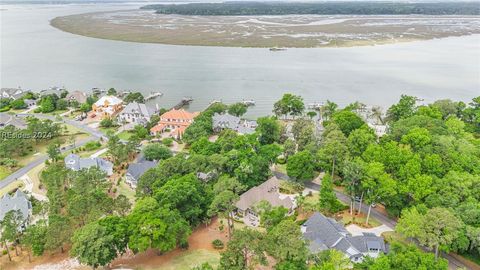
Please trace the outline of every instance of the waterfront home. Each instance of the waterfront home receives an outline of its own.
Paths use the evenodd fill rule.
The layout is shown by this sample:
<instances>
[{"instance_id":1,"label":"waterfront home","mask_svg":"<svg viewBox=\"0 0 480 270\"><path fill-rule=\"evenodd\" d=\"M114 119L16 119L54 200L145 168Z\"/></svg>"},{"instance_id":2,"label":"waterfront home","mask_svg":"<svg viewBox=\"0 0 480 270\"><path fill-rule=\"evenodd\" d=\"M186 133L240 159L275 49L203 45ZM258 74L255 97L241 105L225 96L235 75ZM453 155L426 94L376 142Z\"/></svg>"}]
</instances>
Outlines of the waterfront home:
<instances>
[{"instance_id":1,"label":"waterfront home","mask_svg":"<svg viewBox=\"0 0 480 270\"><path fill-rule=\"evenodd\" d=\"M213 128L215 132L219 132L224 129L230 129L235 131L240 134L250 134L254 133L257 126L256 121L251 121L242 119L239 117L231 115L227 113L223 114L215 113L212 119Z\"/></svg>"},{"instance_id":2,"label":"waterfront home","mask_svg":"<svg viewBox=\"0 0 480 270\"><path fill-rule=\"evenodd\" d=\"M197 112L191 113L182 109L173 109L166 112L160 116L160 121L155 126L150 129L151 135L158 135L163 133L167 133L171 137L177 138L181 138L186 129L189 125L193 123L194 119L199 113Z\"/></svg>"},{"instance_id":3,"label":"waterfront home","mask_svg":"<svg viewBox=\"0 0 480 270\"><path fill-rule=\"evenodd\" d=\"M123 101L117 97L113 96L103 96L96 102L92 105L92 109L94 113L102 118L111 118L118 114L122 109L122 107Z\"/></svg>"},{"instance_id":4,"label":"waterfront home","mask_svg":"<svg viewBox=\"0 0 480 270\"><path fill-rule=\"evenodd\" d=\"M10 115L5 113L0 113L0 128L3 128L9 126L13 126L18 129L23 129L27 128L28 125L27 124L22 118L16 117L14 115Z\"/></svg>"},{"instance_id":5,"label":"waterfront home","mask_svg":"<svg viewBox=\"0 0 480 270\"><path fill-rule=\"evenodd\" d=\"M12 211L16 211L18 210L21 214L22 218L21 229L25 229L29 222L30 218L32 214L32 205L27 196L27 195L18 189L17 189L15 193L11 195L7 194L0 198L0 223L2 222L8 212Z\"/></svg>"},{"instance_id":6,"label":"waterfront home","mask_svg":"<svg viewBox=\"0 0 480 270\"><path fill-rule=\"evenodd\" d=\"M30 108L34 106L36 106L38 101L34 99L24 99L24 102L28 108Z\"/></svg>"},{"instance_id":7,"label":"waterfront home","mask_svg":"<svg viewBox=\"0 0 480 270\"><path fill-rule=\"evenodd\" d=\"M131 188L135 189L137 186L138 181L141 176L148 170L156 166L159 163L156 161L150 161L143 159L136 163L130 164L128 168L125 176L126 178L126 182Z\"/></svg>"},{"instance_id":8,"label":"waterfront home","mask_svg":"<svg viewBox=\"0 0 480 270\"><path fill-rule=\"evenodd\" d=\"M65 157L64 161L65 163L65 167L72 170L77 171L84 169L88 169L92 167L96 167L107 174L109 176L113 174L113 164L110 162L101 158L96 157L94 158L82 158L79 156L75 154L69 154L69 155Z\"/></svg>"},{"instance_id":9,"label":"waterfront home","mask_svg":"<svg viewBox=\"0 0 480 270\"><path fill-rule=\"evenodd\" d=\"M67 95L65 99L70 102L73 101L78 102L76 103L82 104L86 102L87 100L87 96L84 92L78 91L74 91L68 94Z\"/></svg>"},{"instance_id":10,"label":"waterfront home","mask_svg":"<svg viewBox=\"0 0 480 270\"><path fill-rule=\"evenodd\" d=\"M236 204L235 216L243 220L246 225L253 226L259 226L260 218L255 208L260 201L267 201L271 206L276 207L282 206L289 210L289 214L292 214L295 207L294 199L291 196L280 194L279 190L281 181L274 176L258 186L252 188L240 195L239 201Z\"/></svg>"},{"instance_id":11,"label":"waterfront home","mask_svg":"<svg viewBox=\"0 0 480 270\"><path fill-rule=\"evenodd\" d=\"M60 87L54 86L47 89L42 90L39 92L40 96L54 95L52 94L54 94L58 96L59 97L61 97L62 93L67 91L64 87Z\"/></svg>"},{"instance_id":12,"label":"waterfront home","mask_svg":"<svg viewBox=\"0 0 480 270\"><path fill-rule=\"evenodd\" d=\"M316 211L301 227L301 229L303 236L308 243L310 252L315 254L328 249L335 249L343 253L353 262L361 262L367 256L374 258L378 257L381 253L386 253L387 249L383 238L371 233L363 233L363 235L353 236L345 229L343 225L331 218L326 217L322 214Z\"/></svg>"},{"instance_id":13,"label":"waterfront home","mask_svg":"<svg viewBox=\"0 0 480 270\"><path fill-rule=\"evenodd\" d=\"M24 94L25 93L22 89L18 88L1 88L0 91L0 98L12 99L15 100L21 98Z\"/></svg>"},{"instance_id":14,"label":"waterfront home","mask_svg":"<svg viewBox=\"0 0 480 270\"><path fill-rule=\"evenodd\" d=\"M141 125L145 126L150 120L152 116L156 113L155 109L143 103L131 102L118 114L118 120L123 123L131 123L137 125Z\"/></svg>"}]
</instances>

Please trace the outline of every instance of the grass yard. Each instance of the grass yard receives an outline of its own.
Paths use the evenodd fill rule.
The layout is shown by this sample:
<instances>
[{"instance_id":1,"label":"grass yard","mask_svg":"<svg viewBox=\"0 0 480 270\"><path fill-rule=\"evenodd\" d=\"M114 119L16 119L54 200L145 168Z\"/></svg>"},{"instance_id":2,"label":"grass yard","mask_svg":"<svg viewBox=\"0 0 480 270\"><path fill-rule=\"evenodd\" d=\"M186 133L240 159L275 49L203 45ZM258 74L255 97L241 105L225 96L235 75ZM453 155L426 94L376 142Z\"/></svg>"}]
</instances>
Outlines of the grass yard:
<instances>
[{"instance_id":1,"label":"grass yard","mask_svg":"<svg viewBox=\"0 0 480 270\"><path fill-rule=\"evenodd\" d=\"M125 140L127 140L134 134L128 131L123 131L117 135L120 139Z\"/></svg>"},{"instance_id":2,"label":"grass yard","mask_svg":"<svg viewBox=\"0 0 480 270\"><path fill-rule=\"evenodd\" d=\"M103 127L99 127L98 129L105 134L107 134L109 132L113 132L113 133L117 132L118 128L119 127L111 127L107 128Z\"/></svg>"},{"instance_id":3,"label":"grass yard","mask_svg":"<svg viewBox=\"0 0 480 270\"><path fill-rule=\"evenodd\" d=\"M0 166L0 180L3 179L12 173L12 171L8 168L4 166Z\"/></svg>"},{"instance_id":4,"label":"grass yard","mask_svg":"<svg viewBox=\"0 0 480 270\"><path fill-rule=\"evenodd\" d=\"M45 168L45 163L41 163L41 164L37 166L28 172L27 174L33 184L33 189L31 190L35 193L43 194L44 195L46 194L46 190L40 190L40 175L41 171Z\"/></svg>"},{"instance_id":5,"label":"grass yard","mask_svg":"<svg viewBox=\"0 0 480 270\"><path fill-rule=\"evenodd\" d=\"M135 202L135 190L134 190L125 182L124 178L122 178L119 185L117 187L118 193L126 196L132 204Z\"/></svg>"},{"instance_id":6,"label":"grass yard","mask_svg":"<svg viewBox=\"0 0 480 270\"><path fill-rule=\"evenodd\" d=\"M8 193L14 190L23 186L23 182L19 180L18 180L11 183L3 188L0 189L0 197L4 196L3 195Z\"/></svg>"},{"instance_id":7,"label":"grass yard","mask_svg":"<svg viewBox=\"0 0 480 270\"><path fill-rule=\"evenodd\" d=\"M210 251L202 249L197 250L187 251L177 256L167 263L158 268L153 268L160 270L188 270L195 266L200 265L207 262L215 268L218 266L220 258L220 254L217 252Z\"/></svg>"},{"instance_id":8,"label":"grass yard","mask_svg":"<svg viewBox=\"0 0 480 270\"><path fill-rule=\"evenodd\" d=\"M287 164L275 164L275 169L279 172L286 174L287 174L286 165Z\"/></svg>"}]
</instances>

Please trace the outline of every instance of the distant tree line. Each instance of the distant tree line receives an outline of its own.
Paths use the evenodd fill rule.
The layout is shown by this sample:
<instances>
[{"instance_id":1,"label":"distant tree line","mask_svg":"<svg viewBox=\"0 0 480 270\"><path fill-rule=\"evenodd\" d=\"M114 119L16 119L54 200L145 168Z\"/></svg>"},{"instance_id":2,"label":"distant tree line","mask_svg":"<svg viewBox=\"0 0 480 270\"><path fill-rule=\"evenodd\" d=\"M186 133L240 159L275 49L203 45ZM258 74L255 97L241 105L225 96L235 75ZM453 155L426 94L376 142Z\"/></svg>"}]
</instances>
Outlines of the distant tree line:
<instances>
[{"instance_id":1,"label":"distant tree line","mask_svg":"<svg viewBox=\"0 0 480 270\"><path fill-rule=\"evenodd\" d=\"M235 16L242 15L288 15L297 14L340 15L407 15L411 14L432 15L480 15L480 4L473 2L448 2L426 3L364 2L334 2L312 3L292 3L270 2L226 2L224 3L206 3L172 4L162 4L148 5L141 8L144 9L153 9L159 14L201 15Z\"/></svg>"}]
</instances>

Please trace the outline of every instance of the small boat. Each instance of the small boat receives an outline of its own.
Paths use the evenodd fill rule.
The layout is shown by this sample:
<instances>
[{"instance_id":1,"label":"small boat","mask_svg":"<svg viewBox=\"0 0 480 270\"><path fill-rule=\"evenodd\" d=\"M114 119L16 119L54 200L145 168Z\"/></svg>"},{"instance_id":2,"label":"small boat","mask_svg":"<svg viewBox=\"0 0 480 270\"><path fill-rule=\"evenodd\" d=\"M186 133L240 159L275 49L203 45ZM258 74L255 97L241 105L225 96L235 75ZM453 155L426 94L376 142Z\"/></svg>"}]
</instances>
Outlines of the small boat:
<instances>
[{"instance_id":1,"label":"small boat","mask_svg":"<svg viewBox=\"0 0 480 270\"><path fill-rule=\"evenodd\" d=\"M248 100L243 100L242 103L247 106L253 106L255 105L255 101L252 99Z\"/></svg>"},{"instance_id":2,"label":"small boat","mask_svg":"<svg viewBox=\"0 0 480 270\"><path fill-rule=\"evenodd\" d=\"M146 97L145 96L145 100L150 100L155 98L159 96L162 96L163 94L164 93L156 92L151 92L151 94Z\"/></svg>"},{"instance_id":3,"label":"small boat","mask_svg":"<svg viewBox=\"0 0 480 270\"><path fill-rule=\"evenodd\" d=\"M285 48L273 47L268 50L272 51L283 51L287 49Z\"/></svg>"}]
</instances>

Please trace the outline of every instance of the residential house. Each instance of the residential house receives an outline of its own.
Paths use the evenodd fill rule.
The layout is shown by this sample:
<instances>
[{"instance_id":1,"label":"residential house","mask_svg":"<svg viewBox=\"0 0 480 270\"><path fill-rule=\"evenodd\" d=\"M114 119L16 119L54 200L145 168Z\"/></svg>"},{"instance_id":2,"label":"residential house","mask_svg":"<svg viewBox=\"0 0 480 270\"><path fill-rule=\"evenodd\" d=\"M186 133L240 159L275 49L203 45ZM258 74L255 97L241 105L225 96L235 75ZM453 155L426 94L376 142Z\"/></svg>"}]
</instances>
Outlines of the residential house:
<instances>
[{"instance_id":1,"label":"residential house","mask_svg":"<svg viewBox=\"0 0 480 270\"><path fill-rule=\"evenodd\" d=\"M27 124L22 118L16 117L14 115L10 115L5 113L0 113L0 128L3 128L9 126L13 126L18 129L23 129L27 128L28 125Z\"/></svg>"},{"instance_id":2,"label":"residential house","mask_svg":"<svg viewBox=\"0 0 480 270\"><path fill-rule=\"evenodd\" d=\"M8 212L13 211L19 210L23 218L22 229L25 229L29 222L29 220L32 214L32 205L27 196L27 195L18 189L13 195L6 194L0 198L0 222L2 222Z\"/></svg>"},{"instance_id":3,"label":"residential house","mask_svg":"<svg viewBox=\"0 0 480 270\"><path fill-rule=\"evenodd\" d=\"M227 113L221 114L216 113L212 118L213 128L215 132L219 132L224 129L230 129L235 131L240 134L250 134L254 133L257 126L256 121L251 121L242 119L239 117L231 115Z\"/></svg>"},{"instance_id":4,"label":"residential house","mask_svg":"<svg viewBox=\"0 0 480 270\"><path fill-rule=\"evenodd\" d=\"M387 125L380 124L376 124L369 122L367 123L370 128L372 128L377 136L377 137L381 137L385 135L387 133L387 129L388 129Z\"/></svg>"},{"instance_id":5,"label":"residential house","mask_svg":"<svg viewBox=\"0 0 480 270\"><path fill-rule=\"evenodd\" d=\"M24 99L24 103L26 104L28 108L30 108L34 106L36 106L38 101L33 99Z\"/></svg>"},{"instance_id":6,"label":"residential house","mask_svg":"<svg viewBox=\"0 0 480 270\"><path fill-rule=\"evenodd\" d=\"M193 123L194 119L199 113L195 112L191 113L182 109L176 110L178 109L173 109L167 112L166 112L160 116L160 120L157 125L151 128L150 131L152 135L158 135L165 132L169 132L169 136L177 138L181 138L186 129L189 125Z\"/></svg>"},{"instance_id":7,"label":"residential house","mask_svg":"<svg viewBox=\"0 0 480 270\"><path fill-rule=\"evenodd\" d=\"M54 94L58 96L60 98L63 92L67 92L67 91L64 87L60 87L54 86L47 89L42 90L39 92L40 96L54 95L52 94Z\"/></svg>"},{"instance_id":8,"label":"residential house","mask_svg":"<svg viewBox=\"0 0 480 270\"><path fill-rule=\"evenodd\" d=\"M130 164L128 168L125 177L126 175L126 183L131 187L134 189L137 187L137 184L140 177L148 170L156 166L159 163L156 161L150 161L143 159L142 160L136 163Z\"/></svg>"},{"instance_id":9,"label":"residential house","mask_svg":"<svg viewBox=\"0 0 480 270\"><path fill-rule=\"evenodd\" d=\"M208 182L213 179L217 177L218 175L216 171L217 170L214 170L207 173L202 172L198 172L196 175L198 179L205 183Z\"/></svg>"},{"instance_id":10,"label":"residential house","mask_svg":"<svg viewBox=\"0 0 480 270\"><path fill-rule=\"evenodd\" d=\"M383 238L371 233L364 233L361 235L353 236L345 229L343 225L331 218L325 217L322 213L316 212L300 227L304 238L308 241L310 253L314 254L329 249L335 249L343 253L353 262L362 262L365 257L368 256L374 258L378 257L381 253L387 253L387 248Z\"/></svg>"},{"instance_id":11,"label":"residential house","mask_svg":"<svg viewBox=\"0 0 480 270\"><path fill-rule=\"evenodd\" d=\"M15 100L21 98L25 93L25 91L19 88L1 88L0 91L0 98L4 98L11 99Z\"/></svg>"},{"instance_id":12,"label":"residential house","mask_svg":"<svg viewBox=\"0 0 480 270\"><path fill-rule=\"evenodd\" d=\"M94 113L98 115L102 118L109 118L113 117L119 113L121 111L122 107L123 101L117 97L113 96L103 96L96 102L92 105L92 109Z\"/></svg>"},{"instance_id":13,"label":"residential house","mask_svg":"<svg viewBox=\"0 0 480 270\"><path fill-rule=\"evenodd\" d=\"M69 154L64 160L66 168L76 171L93 167L97 167L102 171L106 173L109 176L113 174L113 164L110 162L101 158L96 157L94 158L82 158L79 156L75 154Z\"/></svg>"},{"instance_id":14,"label":"residential house","mask_svg":"<svg viewBox=\"0 0 480 270\"><path fill-rule=\"evenodd\" d=\"M279 190L281 181L274 176L260 185L252 188L240 195L240 198L236 205L235 215L239 218L243 218L245 224L252 226L259 226L259 216L254 207L261 201L267 201L274 207L282 206L288 209L290 215L296 206L292 196L280 194Z\"/></svg>"},{"instance_id":15,"label":"residential house","mask_svg":"<svg viewBox=\"0 0 480 270\"><path fill-rule=\"evenodd\" d=\"M83 92L79 91L74 91L68 94L67 93L66 100L70 102L73 101L75 101L80 104L86 103L87 99L87 95Z\"/></svg>"},{"instance_id":16,"label":"residential house","mask_svg":"<svg viewBox=\"0 0 480 270\"><path fill-rule=\"evenodd\" d=\"M118 118L119 121L125 123L131 123L135 125L145 125L149 122L151 118L157 111L153 108L145 104L135 102L131 102L119 113Z\"/></svg>"}]
</instances>

